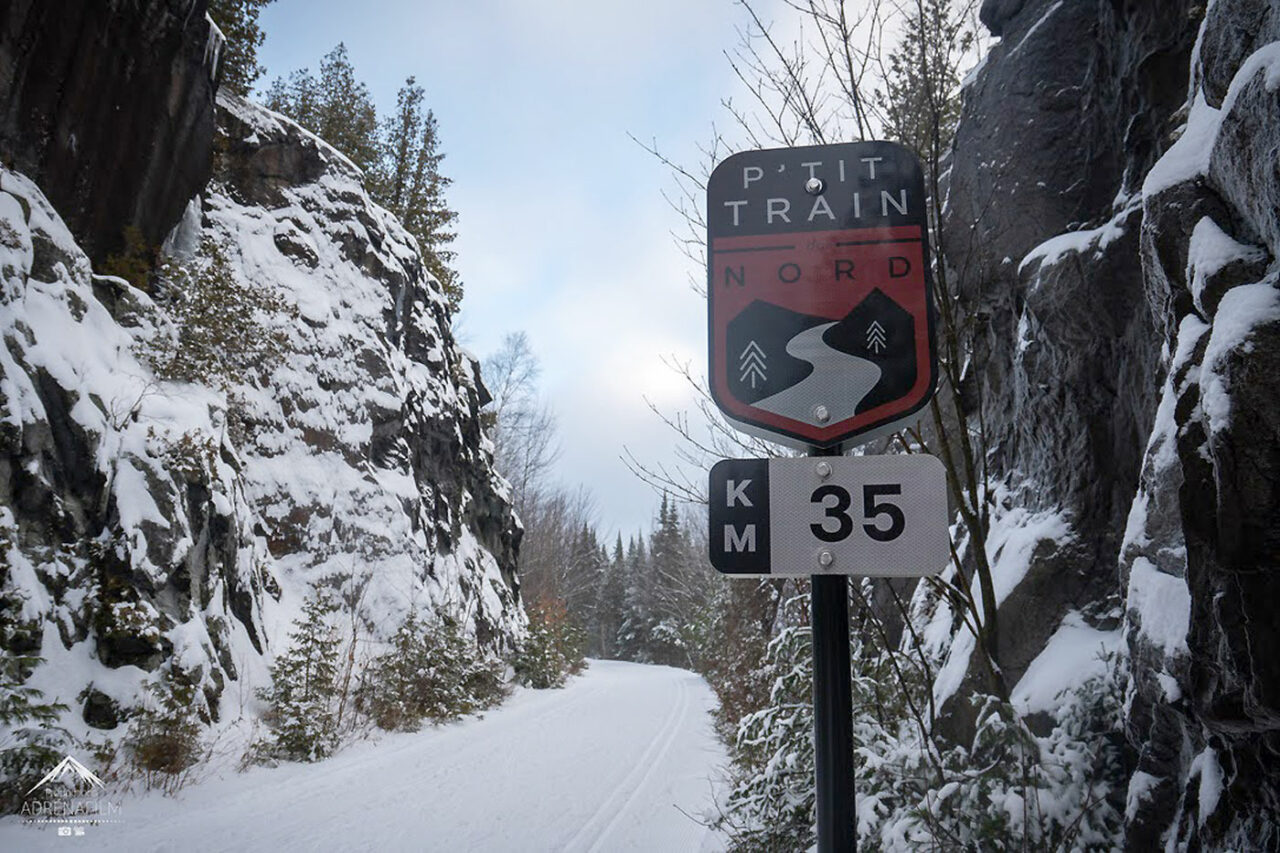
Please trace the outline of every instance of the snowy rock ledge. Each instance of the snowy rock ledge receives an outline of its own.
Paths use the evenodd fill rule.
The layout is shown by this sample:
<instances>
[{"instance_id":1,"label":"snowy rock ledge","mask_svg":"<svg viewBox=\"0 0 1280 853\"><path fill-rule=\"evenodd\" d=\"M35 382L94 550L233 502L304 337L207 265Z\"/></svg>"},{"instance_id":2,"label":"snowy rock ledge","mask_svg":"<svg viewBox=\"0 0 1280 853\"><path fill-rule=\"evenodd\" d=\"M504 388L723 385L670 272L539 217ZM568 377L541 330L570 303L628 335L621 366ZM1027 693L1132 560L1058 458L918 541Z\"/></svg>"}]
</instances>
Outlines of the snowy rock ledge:
<instances>
[{"instance_id":1,"label":"snowy rock ledge","mask_svg":"<svg viewBox=\"0 0 1280 853\"><path fill-rule=\"evenodd\" d=\"M27 684L69 707L62 721L73 736L119 731L148 684L169 676L197 685L201 715L213 722L253 712L253 693L313 585L332 586L351 599L361 635L374 642L389 635L410 608L453 618L490 650L506 651L525 628L514 575L519 528L481 426L479 409L487 400L475 362L455 346L439 285L425 272L413 239L363 192L361 175L342 156L296 125L242 100L227 98L220 105L213 180L165 244L180 259L209 241L221 247L229 274L270 294L286 310L253 318L282 348L278 360L234 382L184 382L160 377L149 354L172 329L161 303L122 280L92 275L89 260L34 182L15 172L0 169L0 561L0 592L20 616L28 652L45 658Z\"/></svg>"}]
</instances>

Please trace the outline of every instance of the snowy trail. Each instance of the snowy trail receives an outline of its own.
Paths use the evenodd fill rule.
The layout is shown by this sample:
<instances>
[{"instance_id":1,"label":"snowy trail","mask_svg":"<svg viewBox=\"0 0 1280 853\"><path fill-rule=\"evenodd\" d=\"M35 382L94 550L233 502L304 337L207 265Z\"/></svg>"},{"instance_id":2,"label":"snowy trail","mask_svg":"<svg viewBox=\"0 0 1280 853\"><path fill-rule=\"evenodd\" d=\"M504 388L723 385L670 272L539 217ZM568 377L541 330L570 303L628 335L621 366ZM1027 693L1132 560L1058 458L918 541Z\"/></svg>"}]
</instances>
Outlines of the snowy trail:
<instances>
[{"instance_id":1,"label":"snowy trail","mask_svg":"<svg viewBox=\"0 0 1280 853\"><path fill-rule=\"evenodd\" d=\"M593 660L589 669L562 691L522 691L483 718L358 745L321 764L260 768L188 787L177 800L156 796L124 799L121 825L89 826L83 838L57 837L52 829L34 830L10 818L0 823L0 850L234 851L514 851L712 851L722 849L717 838L692 818L711 809L712 783L726 758L711 729L712 692L699 677L682 669Z\"/></svg>"}]
</instances>

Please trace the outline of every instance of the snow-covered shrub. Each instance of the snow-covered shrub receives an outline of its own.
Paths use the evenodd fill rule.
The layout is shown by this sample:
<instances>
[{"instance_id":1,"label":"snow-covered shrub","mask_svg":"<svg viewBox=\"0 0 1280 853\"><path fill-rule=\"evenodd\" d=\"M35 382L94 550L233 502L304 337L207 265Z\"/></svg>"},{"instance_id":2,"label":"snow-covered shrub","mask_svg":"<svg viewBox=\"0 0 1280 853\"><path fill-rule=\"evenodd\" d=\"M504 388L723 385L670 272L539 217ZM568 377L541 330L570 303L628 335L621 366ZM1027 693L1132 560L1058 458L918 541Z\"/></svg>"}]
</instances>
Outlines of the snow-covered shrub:
<instances>
[{"instance_id":1,"label":"snow-covered shrub","mask_svg":"<svg viewBox=\"0 0 1280 853\"><path fill-rule=\"evenodd\" d=\"M586 641L582 631L572 622L562 601L539 601L528 608L529 632L511 662L519 683L538 689L557 688L564 685L569 675L579 672L585 667L584 652Z\"/></svg>"},{"instance_id":2,"label":"snow-covered shrub","mask_svg":"<svg viewBox=\"0 0 1280 853\"><path fill-rule=\"evenodd\" d=\"M297 309L264 287L239 280L227 257L228 248L207 235L201 242L199 251L192 259L162 258L154 276L156 301L164 308L173 328L156 336L145 354L159 378L223 386L247 382L256 374L266 372L284 354L286 341L283 331L263 322L264 317L292 315Z\"/></svg>"},{"instance_id":3,"label":"snow-covered shrub","mask_svg":"<svg viewBox=\"0 0 1280 853\"><path fill-rule=\"evenodd\" d=\"M173 794L185 784L187 772L202 759L206 751L201 736L203 729L198 710L200 706L195 685L182 675L169 672L159 683L149 687L149 696L142 708L132 719L123 743L129 766L149 790L158 788Z\"/></svg>"},{"instance_id":4,"label":"snow-covered shrub","mask_svg":"<svg viewBox=\"0 0 1280 853\"><path fill-rule=\"evenodd\" d=\"M993 696L972 697L979 709L977 728L972 744L927 750L917 740L882 737L874 747L863 746L859 754L879 753L869 773L859 774L859 828L863 850L907 850L925 847L985 850L1112 850L1121 836L1123 816L1116 800L1125 788L1120 746L1107 722L1119 723L1117 695L1096 681L1063 698L1065 718L1045 737L1037 737L1012 707Z\"/></svg>"},{"instance_id":5,"label":"snow-covered shrub","mask_svg":"<svg viewBox=\"0 0 1280 853\"><path fill-rule=\"evenodd\" d=\"M1046 736L1037 736L1011 704L993 696L973 696L978 720L970 743L949 743L935 730L932 691L934 663L916 650L909 633L900 649L885 650L878 631L862 637L855 631L851 644L857 828L861 850L1110 850L1120 836L1123 818L1121 800L1125 787L1118 666L1059 697ZM732 747L735 775L716 824L731 837L735 851L804 850L814 842L814 757L812 741L812 662L809 629L796 618L807 595L788 601L788 624L769 645L761 671L771 684L768 705L742 717Z\"/></svg>"},{"instance_id":6,"label":"snow-covered shrub","mask_svg":"<svg viewBox=\"0 0 1280 853\"><path fill-rule=\"evenodd\" d=\"M271 739L257 745L256 756L259 760L281 759L315 761L325 758L335 750L338 742L336 712L338 659L340 650L340 637L329 619L338 608L329 594L322 591L313 595L304 606L302 616L295 621L288 649L277 657L271 668L272 682L270 687L258 691L258 697L269 704L263 719L271 731Z\"/></svg>"},{"instance_id":7,"label":"snow-covered shrub","mask_svg":"<svg viewBox=\"0 0 1280 853\"><path fill-rule=\"evenodd\" d=\"M507 693L503 677L505 666L501 661L487 655L453 623L445 620L424 623L411 611L394 636L387 651L373 660L365 672L357 697L360 707L379 727L389 730L417 730L425 719L437 724L497 705Z\"/></svg>"},{"instance_id":8,"label":"snow-covered shrub","mask_svg":"<svg viewBox=\"0 0 1280 853\"><path fill-rule=\"evenodd\" d=\"M44 660L30 652L39 646L38 626L20 621L22 598L11 590L0 597L0 815L19 809L24 794L71 748L72 739L58 724L60 713L68 709L64 704L46 702L41 691L25 684L33 669ZM0 533L0 573L6 565L7 540ZM0 584L8 579L0 576Z\"/></svg>"},{"instance_id":9,"label":"snow-covered shrub","mask_svg":"<svg viewBox=\"0 0 1280 853\"><path fill-rule=\"evenodd\" d=\"M715 692L718 702L713 714L717 733L724 742L733 744L741 719L768 706L772 683L762 662L762 650L766 649L780 591L768 580L717 584L711 607L711 618L703 649L698 656L698 670Z\"/></svg>"},{"instance_id":10,"label":"snow-covered shrub","mask_svg":"<svg viewBox=\"0 0 1280 853\"><path fill-rule=\"evenodd\" d=\"M731 837L735 851L805 850L812 844L815 815L811 630L806 626L785 627L769 644L763 669L765 676L771 683L768 706L741 719L732 748L736 780L716 824Z\"/></svg>"}]
</instances>

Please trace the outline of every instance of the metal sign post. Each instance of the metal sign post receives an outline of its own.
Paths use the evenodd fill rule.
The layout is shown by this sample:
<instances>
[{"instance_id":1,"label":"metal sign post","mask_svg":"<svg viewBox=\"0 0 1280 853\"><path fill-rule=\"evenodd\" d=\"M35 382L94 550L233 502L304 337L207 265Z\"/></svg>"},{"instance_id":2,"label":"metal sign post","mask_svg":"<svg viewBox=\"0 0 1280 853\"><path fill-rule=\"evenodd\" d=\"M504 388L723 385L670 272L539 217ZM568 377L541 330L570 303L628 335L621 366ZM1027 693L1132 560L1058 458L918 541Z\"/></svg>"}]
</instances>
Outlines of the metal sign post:
<instances>
[{"instance_id":1,"label":"metal sign post","mask_svg":"<svg viewBox=\"0 0 1280 853\"><path fill-rule=\"evenodd\" d=\"M844 575L811 575L811 626L813 661L813 699L817 832L819 853L843 853L856 850L851 685L848 603L848 581ZM838 452L814 448L810 457L833 456Z\"/></svg>"},{"instance_id":2,"label":"metal sign post","mask_svg":"<svg viewBox=\"0 0 1280 853\"><path fill-rule=\"evenodd\" d=\"M708 325L709 385L715 404L741 430L810 451L806 458L723 460L710 470L710 562L720 572L736 576L810 576L818 850L822 853L845 853L856 849L847 575L921 576L939 573L950 555L944 467L936 458L921 455L844 457L839 454L848 439L891 432L930 401L936 385L935 317L929 259L923 173L917 158L905 147L882 141L742 152L718 164L707 188Z\"/></svg>"}]
</instances>

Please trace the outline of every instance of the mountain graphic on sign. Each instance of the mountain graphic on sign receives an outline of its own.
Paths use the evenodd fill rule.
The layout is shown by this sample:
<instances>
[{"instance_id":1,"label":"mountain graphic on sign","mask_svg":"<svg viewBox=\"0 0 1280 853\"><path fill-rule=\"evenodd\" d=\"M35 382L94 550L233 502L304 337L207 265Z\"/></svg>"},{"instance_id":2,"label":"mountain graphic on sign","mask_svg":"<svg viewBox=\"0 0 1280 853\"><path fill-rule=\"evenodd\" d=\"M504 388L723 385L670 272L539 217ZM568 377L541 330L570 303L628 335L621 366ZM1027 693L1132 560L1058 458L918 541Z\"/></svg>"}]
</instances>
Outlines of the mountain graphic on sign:
<instances>
[{"instance_id":1,"label":"mountain graphic on sign","mask_svg":"<svg viewBox=\"0 0 1280 853\"><path fill-rule=\"evenodd\" d=\"M836 350L874 363L881 371L880 381L862 400L858 407L859 413L906 396L915 385L917 376L915 325L913 316L877 287L843 318L824 333L823 340Z\"/></svg>"},{"instance_id":2,"label":"mountain graphic on sign","mask_svg":"<svg viewBox=\"0 0 1280 853\"><path fill-rule=\"evenodd\" d=\"M812 364L787 353L787 345L798 334L819 325L830 323L829 319L800 313L756 299L727 323L724 357L729 390L733 397L750 405L801 381L814 371Z\"/></svg>"}]
</instances>

